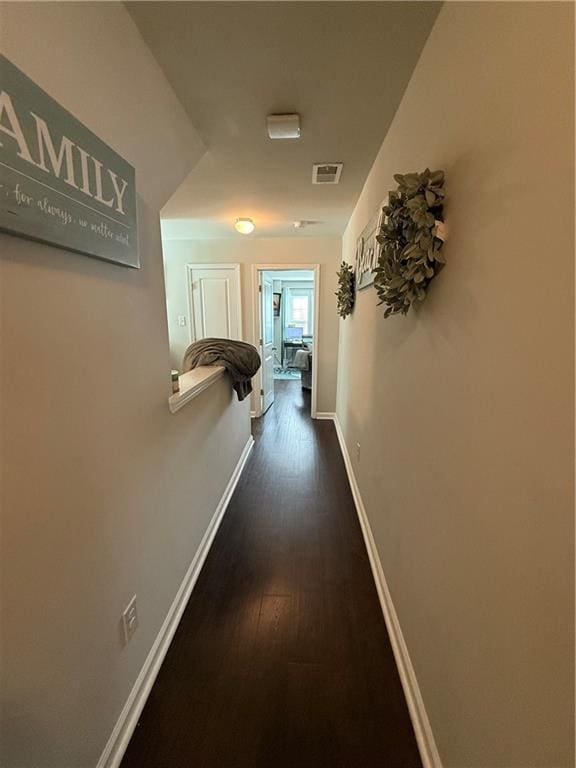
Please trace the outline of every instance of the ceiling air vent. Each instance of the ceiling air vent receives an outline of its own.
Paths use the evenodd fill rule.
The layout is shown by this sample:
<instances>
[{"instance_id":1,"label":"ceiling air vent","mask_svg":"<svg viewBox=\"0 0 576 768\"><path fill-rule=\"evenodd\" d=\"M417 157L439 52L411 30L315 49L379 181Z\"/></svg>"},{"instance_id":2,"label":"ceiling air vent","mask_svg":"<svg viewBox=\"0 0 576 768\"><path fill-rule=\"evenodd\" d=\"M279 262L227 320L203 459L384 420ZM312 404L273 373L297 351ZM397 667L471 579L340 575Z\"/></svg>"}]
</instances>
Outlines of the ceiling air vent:
<instances>
[{"instance_id":1,"label":"ceiling air vent","mask_svg":"<svg viewBox=\"0 0 576 768\"><path fill-rule=\"evenodd\" d=\"M343 166L343 163L325 163L323 164L314 164L313 169L312 184L338 184L339 182Z\"/></svg>"}]
</instances>

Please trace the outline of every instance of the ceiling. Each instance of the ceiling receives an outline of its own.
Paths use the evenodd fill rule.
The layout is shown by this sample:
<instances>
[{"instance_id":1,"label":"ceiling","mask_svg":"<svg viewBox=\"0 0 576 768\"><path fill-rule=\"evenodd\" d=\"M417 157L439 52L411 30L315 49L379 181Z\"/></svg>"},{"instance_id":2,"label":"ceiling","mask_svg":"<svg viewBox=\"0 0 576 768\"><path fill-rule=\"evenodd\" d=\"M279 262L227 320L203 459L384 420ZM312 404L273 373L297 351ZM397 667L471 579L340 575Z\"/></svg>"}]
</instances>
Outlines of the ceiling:
<instances>
[{"instance_id":1,"label":"ceiling","mask_svg":"<svg viewBox=\"0 0 576 768\"><path fill-rule=\"evenodd\" d=\"M249 237L339 235L343 232L376 154L384 138L441 4L422 2L151 2L127 3L127 7L206 146L206 153L162 211L164 237L206 238L240 237L232 227L237 216L253 217L257 230ZM301 114L301 138L296 140L269 140L266 130L266 114L292 112ZM342 177L338 186L311 185L312 163L344 162ZM293 227L294 219L316 222L299 231Z\"/></svg>"}]
</instances>

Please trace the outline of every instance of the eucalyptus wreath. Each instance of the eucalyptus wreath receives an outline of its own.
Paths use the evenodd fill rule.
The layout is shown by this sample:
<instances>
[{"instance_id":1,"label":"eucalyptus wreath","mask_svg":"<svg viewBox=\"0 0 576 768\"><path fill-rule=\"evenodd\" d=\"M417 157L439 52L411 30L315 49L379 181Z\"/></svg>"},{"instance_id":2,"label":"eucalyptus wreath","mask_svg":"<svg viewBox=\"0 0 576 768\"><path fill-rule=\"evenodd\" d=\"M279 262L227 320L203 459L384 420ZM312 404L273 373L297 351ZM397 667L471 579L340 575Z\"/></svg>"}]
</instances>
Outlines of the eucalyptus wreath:
<instances>
[{"instance_id":1,"label":"eucalyptus wreath","mask_svg":"<svg viewBox=\"0 0 576 768\"><path fill-rule=\"evenodd\" d=\"M389 193L388 204L383 207L380 229L376 238L381 247L374 278L374 284L381 304L387 305L384 314L385 319L393 314L406 314L414 302L424 300L428 286L445 264L445 260L441 251L444 240L443 226L444 172L426 170L422 173L397 174L393 177L398 183L398 189Z\"/></svg>"},{"instance_id":2,"label":"eucalyptus wreath","mask_svg":"<svg viewBox=\"0 0 576 768\"><path fill-rule=\"evenodd\" d=\"M337 310L340 317L345 318L352 312L355 301L355 279L353 267L343 261L338 272L338 283L339 287L336 294L337 298Z\"/></svg>"}]
</instances>

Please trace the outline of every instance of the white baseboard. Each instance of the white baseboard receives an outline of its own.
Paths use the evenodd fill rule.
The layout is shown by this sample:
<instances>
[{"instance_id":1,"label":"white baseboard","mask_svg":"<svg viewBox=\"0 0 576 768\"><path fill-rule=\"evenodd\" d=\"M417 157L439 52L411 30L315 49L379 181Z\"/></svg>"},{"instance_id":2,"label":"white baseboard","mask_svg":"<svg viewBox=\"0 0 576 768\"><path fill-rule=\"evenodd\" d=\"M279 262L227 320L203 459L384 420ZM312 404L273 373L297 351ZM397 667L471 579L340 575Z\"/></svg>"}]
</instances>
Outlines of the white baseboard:
<instances>
[{"instance_id":1,"label":"white baseboard","mask_svg":"<svg viewBox=\"0 0 576 768\"><path fill-rule=\"evenodd\" d=\"M365 543L382 610L393 650L424 768L442 768L442 764L413 667L390 593L359 489L337 415L334 415L334 421L339 442Z\"/></svg>"},{"instance_id":2,"label":"white baseboard","mask_svg":"<svg viewBox=\"0 0 576 768\"><path fill-rule=\"evenodd\" d=\"M118 768L164 659L215 536L254 443L252 436L250 436L216 509L195 555L191 563L134 685L102 754L95 768Z\"/></svg>"},{"instance_id":3,"label":"white baseboard","mask_svg":"<svg viewBox=\"0 0 576 768\"><path fill-rule=\"evenodd\" d=\"M316 419L325 420L334 420L336 416L336 414L332 412L316 412L315 417Z\"/></svg>"}]
</instances>

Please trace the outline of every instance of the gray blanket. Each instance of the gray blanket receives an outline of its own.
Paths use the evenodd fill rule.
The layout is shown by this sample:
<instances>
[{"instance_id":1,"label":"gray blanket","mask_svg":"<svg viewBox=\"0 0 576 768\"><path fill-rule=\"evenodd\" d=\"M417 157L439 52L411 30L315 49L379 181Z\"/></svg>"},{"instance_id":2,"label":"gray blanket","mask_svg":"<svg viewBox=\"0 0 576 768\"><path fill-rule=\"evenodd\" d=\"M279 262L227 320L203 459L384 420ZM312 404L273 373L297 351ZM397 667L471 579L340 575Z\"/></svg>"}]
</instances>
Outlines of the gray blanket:
<instances>
[{"instance_id":1,"label":"gray blanket","mask_svg":"<svg viewBox=\"0 0 576 768\"><path fill-rule=\"evenodd\" d=\"M243 342L226 339L214 338L205 338L190 345L184 355L182 365L182 372L186 372L200 366L219 365L224 366L231 376L233 385L240 402L252 392L252 384L251 380L260 367L261 362L259 354L253 345Z\"/></svg>"},{"instance_id":2,"label":"gray blanket","mask_svg":"<svg viewBox=\"0 0 576 768\"><path fill-rule=\"evenodd\" d=\"M300 369L302 371L306 371L310 370L310 365L311 353L307 350L297 350L292 363L292 367Z\"/></svg>"}]
</instances>

